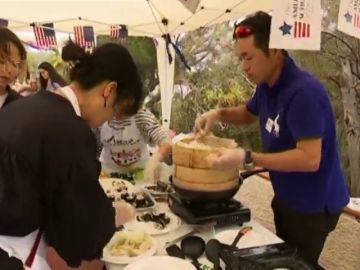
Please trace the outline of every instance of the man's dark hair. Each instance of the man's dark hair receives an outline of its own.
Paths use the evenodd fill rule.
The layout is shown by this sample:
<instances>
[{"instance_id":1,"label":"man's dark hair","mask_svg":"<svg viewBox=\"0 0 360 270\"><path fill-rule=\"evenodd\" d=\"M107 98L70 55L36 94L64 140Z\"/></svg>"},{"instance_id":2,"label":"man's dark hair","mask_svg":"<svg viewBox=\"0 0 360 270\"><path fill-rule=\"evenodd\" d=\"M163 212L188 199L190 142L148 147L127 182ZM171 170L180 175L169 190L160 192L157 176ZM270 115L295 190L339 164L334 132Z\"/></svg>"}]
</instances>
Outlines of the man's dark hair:
<instances>
[{"instance_id":1,"label":"man's dark hair","mask_svg":"<svg viewBox=\"0 0 360 270\"><path fill-rule=\"evenodd\" d=\"M268 13L261 11L259 11L249 16L239 23L235 25L235 29L240 26L246 27L250 29L252 35L254 35L254 44L257 48L261 49L267 56L269 53L269 39L270 35L271 21L272 17ZM236 39L243 38L241 37L236 37Z\"/></svg>"}]
</instances>

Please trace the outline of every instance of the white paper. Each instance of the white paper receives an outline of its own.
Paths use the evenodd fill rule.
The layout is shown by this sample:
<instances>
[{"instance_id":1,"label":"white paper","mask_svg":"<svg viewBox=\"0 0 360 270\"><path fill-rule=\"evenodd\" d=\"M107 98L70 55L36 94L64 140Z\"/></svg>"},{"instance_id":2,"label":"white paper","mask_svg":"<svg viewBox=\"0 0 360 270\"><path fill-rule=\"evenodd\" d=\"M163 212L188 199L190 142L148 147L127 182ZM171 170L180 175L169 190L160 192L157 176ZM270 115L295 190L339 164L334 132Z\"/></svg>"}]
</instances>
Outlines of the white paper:
<instances>
[{"instance_id":1,"label":"white paper","mask_svg":"<svg viewBox=\"0 0 360 270\"><path fill-rule=\"evenodd\" d=\"M288 49L317 50L320 50L321 42L321 22L322 18L321 11L321 5L320 0L274 0L274 6L272 15L272 19L269 48Z\"/></svg>"},{"instance_id":2,"label":"white paper","mask_svg":"<svg viewBox=\"0 0 360 270\"><path fill-rule=\"evenodd\" d=\"M360 39L360 0L341 0L339 8L338 21L338 30L355 37Z\"/></svg>"}]
</instances>

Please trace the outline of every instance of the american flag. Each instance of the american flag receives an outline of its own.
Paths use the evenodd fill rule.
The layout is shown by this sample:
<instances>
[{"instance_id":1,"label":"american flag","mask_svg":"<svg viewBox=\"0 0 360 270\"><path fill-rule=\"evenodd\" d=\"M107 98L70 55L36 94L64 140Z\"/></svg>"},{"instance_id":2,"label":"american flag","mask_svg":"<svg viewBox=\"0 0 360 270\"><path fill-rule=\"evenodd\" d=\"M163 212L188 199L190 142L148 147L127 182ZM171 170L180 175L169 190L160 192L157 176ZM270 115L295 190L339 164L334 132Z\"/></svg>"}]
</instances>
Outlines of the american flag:
<instances>
[{"instance_id":1,"label":"american flag","mask_svg":"<svg viewBox=\"0 0 360 270\"><path fill-rule=\"evenodd\" d=\"M36 41L38 46L42 48L49 48L53 47L57 45L56 37L53 23L47 23L45 24L35 24L33 25L33 29L35 36Z\"/></svg>"},{"instance_id":2,"label":"american flag","mask_svg":"<svg viewBox=\"0 0 360 270\"><path fill-rule=\"evenodd\" d=\"M114 38L118 38L127 39L128 35L128 29L126 25L111 25L110 30L110 37Z\"/></svg>"},{"instance_id":3,"label":"american flag","mask_svg":"<svg viewBox=\"0 0 360 270\"><path fill-rule=\"evenodd\" d=\"M75 43L76 43L80 46L86 48L93 48L95 47L95 43L94 30L92 26L74 26L75 39Z\"/></svg>"},{"instance_id":4,"label":"american flag","mask_svg":"<svg viewBox=\"0 0 360 270\"><path fill-rule=\"evenodd\" d=\"M7 20L0 18L0 27L8 27L8 20Z\"/></svg>"},{"instance_id":5,"label":"american flag","mask_svg":"<svg viewBox=\"0 0 360 270\"><path fill-rule=\"evenodd\" d=\"M354 15L353 22L355 28L360 28L360 15L355 13Z\"/></svg>"},{"instance_id":6,"label":"american flag","mask_svg":"<svg viewBox=\"0 0 360 270\"><path fill-rule=\"evenodd\" d=\"M294 26L294 37L297 38L309 38L310 36L310 24L302 22L295 21Z\"/></svg>"}]
</instances>

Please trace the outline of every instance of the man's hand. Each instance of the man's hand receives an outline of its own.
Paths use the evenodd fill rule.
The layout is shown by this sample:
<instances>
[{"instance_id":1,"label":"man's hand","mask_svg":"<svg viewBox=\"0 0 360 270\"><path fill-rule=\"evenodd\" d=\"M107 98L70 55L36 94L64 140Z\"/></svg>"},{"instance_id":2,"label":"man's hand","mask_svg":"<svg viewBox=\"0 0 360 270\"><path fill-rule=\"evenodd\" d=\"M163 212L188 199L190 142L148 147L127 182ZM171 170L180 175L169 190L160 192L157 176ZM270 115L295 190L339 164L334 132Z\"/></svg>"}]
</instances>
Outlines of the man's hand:
<instances>
[{"instance_id":1,"label":"man's hand","mask_svg":"<svg viewBox=\"0 0 360 270\"><path fill-rule=\"evenodd\" d=\"M203 114L195 120L195 124L194 131L197 137L198 136L203 136L208 134L210 130L214 125L214 124L220 120L220 110L219 110L213 109L215 110L211 110Z\"/></svg>"},{"instance_id":2,"label":"man's hand","mask_svg":"<svg viewBox=\"0 0 360 270\"><path fill-rule=\"evenodd\" d=\"M206 159L210 167L217 169L231 169L236 168L243 169L244 162L245 158L245 151L243 148L239 147L240 148L230 149L220 149L218 153L208 155Z\"/></svg>"}]
</instances>

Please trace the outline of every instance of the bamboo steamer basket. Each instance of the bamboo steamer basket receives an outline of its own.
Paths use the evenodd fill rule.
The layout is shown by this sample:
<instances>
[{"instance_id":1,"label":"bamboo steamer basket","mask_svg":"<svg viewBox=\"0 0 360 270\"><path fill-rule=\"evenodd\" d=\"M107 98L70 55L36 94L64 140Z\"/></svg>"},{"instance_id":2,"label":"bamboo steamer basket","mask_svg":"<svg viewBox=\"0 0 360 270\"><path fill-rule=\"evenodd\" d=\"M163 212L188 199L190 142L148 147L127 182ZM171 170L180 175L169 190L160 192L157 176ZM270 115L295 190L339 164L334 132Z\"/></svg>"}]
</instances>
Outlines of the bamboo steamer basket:
<instances>
[{"instance_id":1,"label":"bamboo steamer basket","mask_svg":"<svg viewBox=\"0 0 360 270\"><path fill-rule=\"evenodd\" d=\"M209 167L206 160L207 156L218 152L220 148L235 148L237 145L234 140L226 139L213 136L207 136L202 138L194 143L194 139L188 138L181 140L173 146L173 184L176 189L181 191L208 192L225 192L231 190L237 190L239 187L239 168L235 168L224 170L217 170Z\"/></svg>"}]
</instances>

